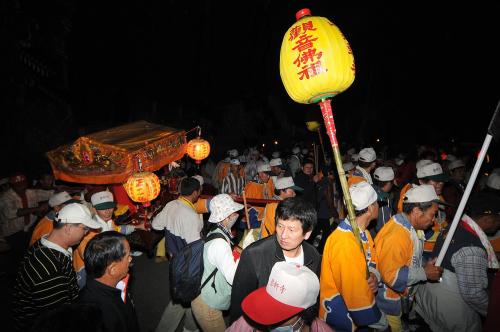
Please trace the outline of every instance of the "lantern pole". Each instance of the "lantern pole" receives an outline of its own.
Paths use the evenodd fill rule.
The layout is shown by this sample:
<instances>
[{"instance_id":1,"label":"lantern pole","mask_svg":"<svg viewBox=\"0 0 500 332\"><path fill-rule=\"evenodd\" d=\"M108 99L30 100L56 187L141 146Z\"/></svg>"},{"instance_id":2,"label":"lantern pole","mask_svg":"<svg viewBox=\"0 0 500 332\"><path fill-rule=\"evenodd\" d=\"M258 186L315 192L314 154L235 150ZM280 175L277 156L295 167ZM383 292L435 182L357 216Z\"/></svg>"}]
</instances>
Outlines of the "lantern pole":
<instances>
[{"instance_id":1,"label":"lantern pole","mask_svg":"<svg viewBox=\"0 0 500 332\"><path fill-rule=\"evenodd\" d=\"M327 162L325 150L323 142L323 138L322 138L320 126L317 128L317 132L319 137L319 141L322 149L323 157L325 165L327 164Z\"/></svg>"},{"instance_id":2,"label":"lantern pole","mask_svg":"<svg viewBox=\"0 0 500 332\"><path fill-rule=\"evenodd\" d=\"M331 106L331 99L322 99L319 103L324 121L327 134L329 136L334 155L335 162L341 184L342 189L348 212L348 217L355 237L364 256L364 250L360 234L359 228L356 221L355 213L350 194L348 189L348 185L345 173L342 164L340 152L336 135L336 129ZM369 277L369 273L368 266L366 266L366 276Z\"/></svg>"}]
</instances>

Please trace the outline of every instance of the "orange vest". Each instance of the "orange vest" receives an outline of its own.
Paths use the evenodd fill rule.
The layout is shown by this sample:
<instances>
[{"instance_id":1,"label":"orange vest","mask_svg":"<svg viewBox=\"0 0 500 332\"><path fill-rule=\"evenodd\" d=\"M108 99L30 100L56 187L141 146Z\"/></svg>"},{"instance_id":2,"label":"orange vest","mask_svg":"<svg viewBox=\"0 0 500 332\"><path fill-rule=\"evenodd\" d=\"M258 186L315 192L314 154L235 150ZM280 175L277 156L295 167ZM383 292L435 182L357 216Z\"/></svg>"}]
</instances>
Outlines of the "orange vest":
<instances>
[{"instance_id":1,"label":"orange vest","mask_svg":"<svg viewBox=\"0 0 500 332\"><path fill-rule=\"evenodd\" d=\"M264 217L264 219L261 226L261 238L264 238L269 236L275 233L275 223L276 225L275 216L277 207L279 203L268 203L265 208Z\"/></svg>"},{"instance_id":2,"label":"orange vest","mask_svg":"<svg viewBox=\"0 0 500 332\"><path fill-rule=\"evenodd\" d=\"M272 179L270 178L267 183L259 183L252 181L248 182L245 187L245 192L246 198L263 199L271 199L274 195L274 185ZM263 220L265 207L259 207L255 206L257 207L253 207L258 213L258 220Z\"/></svg>"},{"instance_id":3,"label":"orange vest","mask_svg":"<svg viewBox=\"0 0 500 332\"><path fill-rule=\"evenodd\" d=\"M29 245L30 247L43 236L50 233L53 229L53 221L48 218L46 216L40 220L37 224L33 231Z\"/></svg>"}]
</instances>

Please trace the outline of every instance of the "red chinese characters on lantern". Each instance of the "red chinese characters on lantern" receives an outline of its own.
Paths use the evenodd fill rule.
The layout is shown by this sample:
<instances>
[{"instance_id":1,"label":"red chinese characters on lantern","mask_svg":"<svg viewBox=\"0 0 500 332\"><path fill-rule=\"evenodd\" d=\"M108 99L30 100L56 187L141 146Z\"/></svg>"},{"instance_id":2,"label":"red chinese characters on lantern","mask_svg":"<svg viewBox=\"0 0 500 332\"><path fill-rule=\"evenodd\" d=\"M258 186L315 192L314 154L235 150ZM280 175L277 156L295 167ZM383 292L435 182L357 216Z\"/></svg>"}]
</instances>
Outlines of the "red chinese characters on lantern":
<instances>
[{"instance_id":1,"label":"red chinese characters on lantern","mask_svg":"<svg viewBox=\"0 0 500 332\"><path fill-rule=\"evenodd\" d=\"M296 73L299 75L299 79L303 80L304 78L308 79L317 75L323 72L322 64L320 60L322 56L322 51L318 52L314 47L314 43L318 38L306 33L309 31L315 31L312 21L308 21L291 29L289 40L291 41L297 39L295 42L296 46L291 49L299 52L293 64L302 70Z\"/></svg>"}]
</instances>

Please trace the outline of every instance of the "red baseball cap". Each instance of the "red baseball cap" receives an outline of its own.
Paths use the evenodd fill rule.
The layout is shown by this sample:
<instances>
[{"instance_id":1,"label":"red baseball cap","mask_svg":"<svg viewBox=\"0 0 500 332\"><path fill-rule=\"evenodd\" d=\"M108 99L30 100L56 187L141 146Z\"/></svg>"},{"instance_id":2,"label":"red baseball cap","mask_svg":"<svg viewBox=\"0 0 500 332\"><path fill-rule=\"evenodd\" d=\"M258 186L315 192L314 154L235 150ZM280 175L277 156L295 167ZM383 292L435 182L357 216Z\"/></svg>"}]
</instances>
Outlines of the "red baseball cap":
<instances>
[{"instance_id":1,"label":"red baseball cap","mask_svg":"<svg viewBox=\"0 0 500 332\"><path fill-rule=\"evenodd\" d=\"M278 262L273 266L267 286L259 288L248 295L242 302L242 308L246 315L255 322L264 325L273 325L292 317L315 304L319 293L319 280L316 274L306 267L292 263L282 262Z\"/></svg>"}]
</instances>

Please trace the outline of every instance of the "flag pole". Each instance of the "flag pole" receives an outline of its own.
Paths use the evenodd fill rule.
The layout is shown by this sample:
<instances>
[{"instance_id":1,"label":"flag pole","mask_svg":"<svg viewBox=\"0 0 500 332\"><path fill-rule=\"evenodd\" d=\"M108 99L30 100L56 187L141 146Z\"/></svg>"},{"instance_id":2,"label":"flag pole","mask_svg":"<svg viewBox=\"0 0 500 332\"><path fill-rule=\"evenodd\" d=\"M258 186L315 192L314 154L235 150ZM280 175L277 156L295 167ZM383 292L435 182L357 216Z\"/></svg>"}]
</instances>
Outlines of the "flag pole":
<instances>
[{"instance_id":1,"label":"flag pole","mask_svg":"<svg viewBox=\"0 0 500 332\"><path fill-rule=\"evenodd\" d=\"M472 172L469 180L454 217L451 225L437 259L435 265L440 266L448 249L463 212L483 162L494 134L497 139L499 137L500 129L500 101L499 103L488 128L488 133L486 136Z\"/></svg>"}]
</instances>

